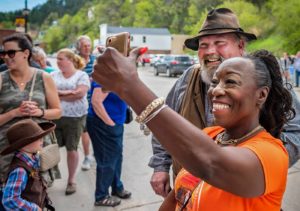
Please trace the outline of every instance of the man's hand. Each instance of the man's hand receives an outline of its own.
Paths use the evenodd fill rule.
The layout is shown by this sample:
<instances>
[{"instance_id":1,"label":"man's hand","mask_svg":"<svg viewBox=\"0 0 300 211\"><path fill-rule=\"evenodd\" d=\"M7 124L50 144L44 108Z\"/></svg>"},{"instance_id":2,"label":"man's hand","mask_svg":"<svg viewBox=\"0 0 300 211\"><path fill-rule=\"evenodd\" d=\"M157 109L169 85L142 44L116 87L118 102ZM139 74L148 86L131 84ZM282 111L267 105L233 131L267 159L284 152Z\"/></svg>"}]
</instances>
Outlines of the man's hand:
<instances>
[{"instance_id":1,"label":"man's hand","mask_svg":"<svg viewBox=\"0 0 300 211\"><path fill-rule=\"evenodd\" d=\"M171 190L170 183L170 177L168 172L154 172L151 178L150 183L152 187L156 194L162 196L162 197L166 197Z\"/></svg>"}]
</instances>

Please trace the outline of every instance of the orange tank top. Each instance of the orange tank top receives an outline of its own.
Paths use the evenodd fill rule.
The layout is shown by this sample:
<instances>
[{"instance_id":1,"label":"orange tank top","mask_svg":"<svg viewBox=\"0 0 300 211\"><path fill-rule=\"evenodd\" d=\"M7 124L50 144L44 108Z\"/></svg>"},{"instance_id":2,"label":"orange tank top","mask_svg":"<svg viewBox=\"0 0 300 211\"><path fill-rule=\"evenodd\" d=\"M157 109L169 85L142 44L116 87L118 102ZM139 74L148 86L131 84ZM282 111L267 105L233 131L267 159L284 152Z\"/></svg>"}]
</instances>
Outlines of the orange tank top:
<instances>
[{"instance_id":1,"label":"orange tank top","mask_svg":"<svg viewBox=\"0 0 300 211\"><path fill-rule=\"evenodd\" d=\"M267 131L262 131L248 140L238 145L237 147L245 147L253 151L257 156L261 162L264 171L266 188L264 194L258 197L250 198L244 198L219 189L194 176L184 169L181 170L176 178L175 185L175 195L177 203L176 207L176 211L179 211L187 199L188 201L185 211L267 211L280 211L282 200L286 185L288 166L288 155L286 150L281 141L273 137ZM211 137L214 138L218 134L224 130L222 127L210 127L203 130Z\"/></svg>"}]
</instances>

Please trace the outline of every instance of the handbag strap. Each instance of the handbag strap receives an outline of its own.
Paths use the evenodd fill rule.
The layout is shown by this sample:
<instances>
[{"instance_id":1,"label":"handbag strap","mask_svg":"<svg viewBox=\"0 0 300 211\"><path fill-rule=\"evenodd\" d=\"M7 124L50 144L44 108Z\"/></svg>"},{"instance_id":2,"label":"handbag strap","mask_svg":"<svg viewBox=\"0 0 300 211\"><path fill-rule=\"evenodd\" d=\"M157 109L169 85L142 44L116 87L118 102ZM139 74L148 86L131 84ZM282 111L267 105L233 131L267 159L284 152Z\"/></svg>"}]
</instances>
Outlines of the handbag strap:
<instances>
[{"instance_id":1,"label":"handbag strap","mask_svg":"<svg viewBox=\"0 0 300 211\"><path fill-rule=\"evenodd\" d=\"M53 131L49 133L50 139L52 143L50 144L56 144L57 143L57 139L54 131Z\"/></svg>"},{"instance_id":2,"label":"handbag strap","mask_svg":"<svg viewBox=\"0 0 300 211\"><path fill-rule=\"evenodd\" d=\"M32 100L33 92L35 84L37 72L37 70L33 70L36 71L34 73L32 82L31 87L29 94L29 99L27 100L31 101Z\"/></svg>"},{"instance_id":3,"label":"handbag strap","mask_svg":"<svg viewBox=\"0 0 300 211\"><path fill-rule=\"evenodd\" d=\"M2 74L0 76L0 92L2 88L2 83L3 79Z\"/></svg>"}]
</instances>

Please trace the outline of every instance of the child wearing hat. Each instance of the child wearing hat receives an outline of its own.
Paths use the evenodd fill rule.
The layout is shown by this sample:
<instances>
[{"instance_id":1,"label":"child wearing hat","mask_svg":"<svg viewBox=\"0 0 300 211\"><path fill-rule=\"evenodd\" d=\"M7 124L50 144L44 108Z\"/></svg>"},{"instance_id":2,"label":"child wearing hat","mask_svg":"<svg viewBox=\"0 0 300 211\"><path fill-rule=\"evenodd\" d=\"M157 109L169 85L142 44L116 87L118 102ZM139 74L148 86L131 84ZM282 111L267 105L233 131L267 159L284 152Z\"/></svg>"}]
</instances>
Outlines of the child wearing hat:
<instances>
[{"instance_id":1,"label":"child wearing hat","mask_svg":"<svg viewBox=\"0 0 300 211\"><path fill-rule=\"evenodd\" d=\"M8 178L5 186L3 190L3 197L2 201L3 205L6 210L29 210L40 211L45 207L51 210L56 210L50 205L51 201L49 199L46 191L47 187L45 182L41 176L39 170L39 157L37 152L41 150L43 146L43 137L55 129L55 124L49 122L37 123L30 119L22 120L12 125L7 132L7 136L9 144L1 153L1 155L5 155L15 151L15 155L10 165L8 173Z\"/></svg>"}]
</instances>

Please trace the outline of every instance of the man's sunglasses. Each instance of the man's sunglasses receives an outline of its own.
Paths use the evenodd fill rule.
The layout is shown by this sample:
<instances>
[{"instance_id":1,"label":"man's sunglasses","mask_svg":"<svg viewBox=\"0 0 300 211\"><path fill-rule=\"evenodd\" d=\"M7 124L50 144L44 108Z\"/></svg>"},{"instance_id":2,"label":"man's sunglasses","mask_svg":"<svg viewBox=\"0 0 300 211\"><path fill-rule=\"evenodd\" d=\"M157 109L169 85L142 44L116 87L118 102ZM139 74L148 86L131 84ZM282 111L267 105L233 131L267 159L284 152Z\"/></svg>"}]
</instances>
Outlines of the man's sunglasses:
<instances>
[{"instance_id":1,"label":"man's sunglasses","mask_svg":"<svg viewBox=\"0 0 300 211\"><path fill-rule=\"evenodd\" d=\"M23 50L19 49L21 50L15 50L1 51L0 49L0 58L2 58L2 59L6 56L4 55L8 55L9 58L14 58L17 51L18 52L25 51Z\"/></svg>"}]
</instances>

